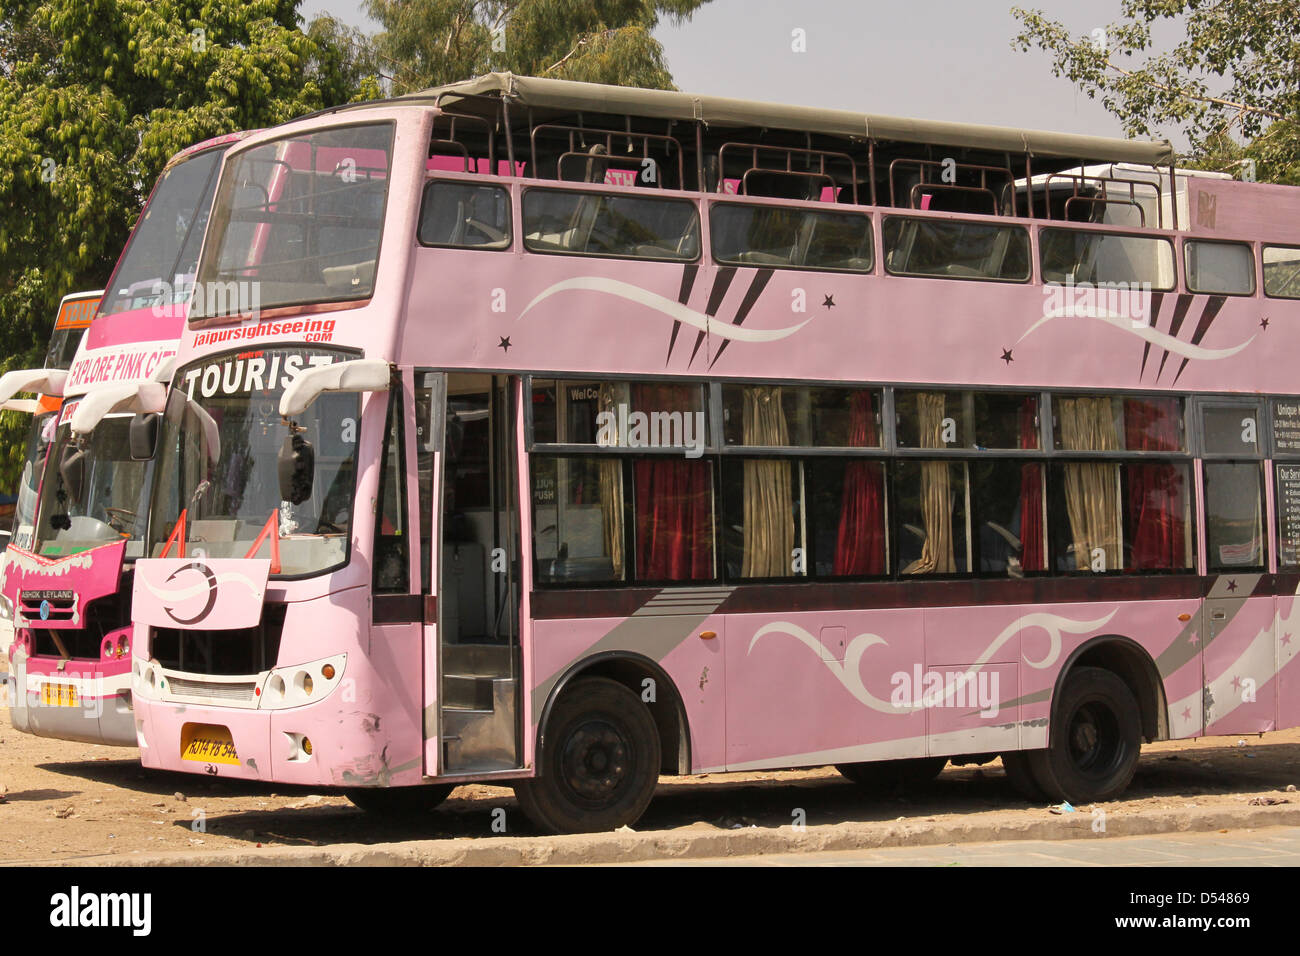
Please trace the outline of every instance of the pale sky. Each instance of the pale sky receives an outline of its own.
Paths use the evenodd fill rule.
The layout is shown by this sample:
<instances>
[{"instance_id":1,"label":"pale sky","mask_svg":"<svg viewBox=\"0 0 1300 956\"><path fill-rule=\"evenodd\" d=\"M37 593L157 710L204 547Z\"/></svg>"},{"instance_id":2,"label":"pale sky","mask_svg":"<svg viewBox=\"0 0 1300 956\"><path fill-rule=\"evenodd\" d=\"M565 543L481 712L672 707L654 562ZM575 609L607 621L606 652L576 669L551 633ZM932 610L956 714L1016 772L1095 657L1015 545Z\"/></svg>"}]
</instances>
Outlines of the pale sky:
<instances>
[{"instance_id":1,"label":"pale sky","mask_svg":"<svg viewBox=\"0 0 1300 956\"><path fill-rule=\"evenodd\" d=\"M658 33L677 87L686 91L806 105L835 107L873 113L1113 136L1123 135L1117 120L1065 79L1052 77L1048 56L1038 50L1023 54L1010 47L1019 22L1009 12L1014 0L912 0L903 3L874 0L711 0L690 20L678 26L662 25ZM1074 34L1086 34L1119 18L1121 0L1015 0L1021 6L1040 9L1065 22ZM378 28L352 0L305 0L300 9L306 20L324 11L370 33ZM805 30L807 52L792 52L792 30Z\"/></svg>"}]
</instances>

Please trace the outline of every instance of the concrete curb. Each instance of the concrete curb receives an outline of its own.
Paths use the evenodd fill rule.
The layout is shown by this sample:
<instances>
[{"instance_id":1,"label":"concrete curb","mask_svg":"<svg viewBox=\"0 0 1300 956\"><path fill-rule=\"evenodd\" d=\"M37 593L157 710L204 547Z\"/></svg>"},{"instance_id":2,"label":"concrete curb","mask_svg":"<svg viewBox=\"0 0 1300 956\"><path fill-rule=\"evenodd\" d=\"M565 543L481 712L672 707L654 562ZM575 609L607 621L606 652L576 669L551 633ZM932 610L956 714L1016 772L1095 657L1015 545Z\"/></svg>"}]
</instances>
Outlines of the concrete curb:
<instances>
[{"instance_id":1,"label":"concrete curb","mask_svg":"<svg viewBox=\"0 0 1300 956\"><path fill-rule=\"evenodd\" d=\"M79 865L132 866L513 866L600 864L913 846L1032 840L1101 839L1110 836L1136 836L1198 831L1237 830L1300 825L1300 804L1266 807L1193 808L1150 811L1129 816L1117 809L1105 815L1105 832L1094 832L1091 811L1008 823L975 823L941 826L912 822L858 822L811 827L800 833L790 827L725 830L688 828L644 833L611 833L571 836L466 838L366 845L340 844L327 847L270 847L196 853L191 851L76 861Z\"/></svg>"}]
</instances>

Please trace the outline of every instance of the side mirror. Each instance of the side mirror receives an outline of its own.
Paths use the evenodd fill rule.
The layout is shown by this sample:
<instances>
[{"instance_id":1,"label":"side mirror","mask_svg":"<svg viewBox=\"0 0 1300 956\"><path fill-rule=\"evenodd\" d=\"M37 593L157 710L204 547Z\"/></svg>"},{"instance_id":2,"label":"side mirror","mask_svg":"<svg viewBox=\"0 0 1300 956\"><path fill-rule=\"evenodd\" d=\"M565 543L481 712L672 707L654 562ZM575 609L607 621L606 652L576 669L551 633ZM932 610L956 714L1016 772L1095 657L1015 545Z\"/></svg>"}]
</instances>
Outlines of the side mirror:
<instances>
[{"instance_id":1,"label":"side mirror","mask_svg":"<svg viewBox=\"0 0 1300 956\"><path fill-rule=\"evenodd\" d=\"M83 482L84 484L86 454L72 445L68 445L65 449L60 465L60 474L71 500L76 501L82 500Z\"/></svg>"},{"instance_id":2,"label":"side mirror","mask_svg":"<svg viewBox=\"0 0 1300 956\"><path fill-rule=\"evenodd\" d=\"M155 413L138 413L133 416L129 426L129 448L132 461L151 461L156 455L160 433L159 422L160 416Z\"/></svg>"},{"instance_id":3,"label":"side mirror","mask_svg":"<svg viewBox=\"0 0 1300 956\"><path fill-rule=\"evenodd\" d=\"M299 434L295 433L285 437L280 449L277 462L280 493L281 499L294 504L301 504L311 496L314 472L314 450L312 444Z\"/></svg>"}]
</instances>

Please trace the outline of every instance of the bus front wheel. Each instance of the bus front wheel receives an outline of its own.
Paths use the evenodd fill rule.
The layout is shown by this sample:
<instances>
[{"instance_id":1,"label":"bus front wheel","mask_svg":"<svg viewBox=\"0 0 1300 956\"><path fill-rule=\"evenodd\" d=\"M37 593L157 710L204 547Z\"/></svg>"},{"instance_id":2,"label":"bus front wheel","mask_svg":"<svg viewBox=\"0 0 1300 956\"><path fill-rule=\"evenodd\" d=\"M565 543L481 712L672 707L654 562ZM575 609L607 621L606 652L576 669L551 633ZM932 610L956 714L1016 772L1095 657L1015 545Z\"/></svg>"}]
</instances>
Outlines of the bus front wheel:
<instances>
[{"instance_id":1,"label":"bus front wheel","mask_svg":"<svg viewBox=\"0 0 1300 956\"><path fill-rule=\"evenodd\" d=\"M550 833L599 832L634 823L648 806L657 784L660 761L660 744L657 728L647 707L635 693L613 680L597 677L575 679L555 704L545 726L542 745L541 776L515 783L515 793L522 809L538 828Z\"/></svg>"},{"instance_id":2,"label":"bus front wheel","mask_svg":"<svg viewBox=\"0 0 1300 956\"><path fill-rule=\"evenodd\" d=\"M1048 749L1028 752L1028 761L1035 780L1049 798L1077 803L1103 801L1115 797L1127 788L1135 772L1141 745L1141 715L1135 698L1123 680L1108 670L1091 667L1077 667L1068 674L1052 716L1051 743Z\"/></svg>"}]
</instances>

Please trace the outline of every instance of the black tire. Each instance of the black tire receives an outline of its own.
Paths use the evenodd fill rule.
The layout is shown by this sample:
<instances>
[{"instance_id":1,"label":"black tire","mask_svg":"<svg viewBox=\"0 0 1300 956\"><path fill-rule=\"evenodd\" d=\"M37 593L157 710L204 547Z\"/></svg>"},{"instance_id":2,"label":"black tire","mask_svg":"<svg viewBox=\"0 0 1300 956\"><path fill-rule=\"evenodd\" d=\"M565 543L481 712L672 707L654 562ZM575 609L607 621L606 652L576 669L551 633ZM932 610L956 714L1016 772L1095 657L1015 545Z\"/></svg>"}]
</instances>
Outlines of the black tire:
<instances>
[{"instance_id":1,"label":"black tire","mask_svg":"<svg viewBox=\"0 0 1300 956\"><path fill-rule=\"evenodd\" d=\"M1012 751L1001 754L1001 757L1008 781L1019 794L1031 802L1040 802L1046 799L1046 795L1035 779L1030 764L1029 757L1030 751Z\"/></svg>"},{"instance_id":2,"label":"black tire","mask_svg":"<svg viewBox=\"0 0 1300 956\"><path fill-rule=\"evenodd\" d=\"M347 790L344 795L359 809L373 814L410 815L427 812L441 804L455 788L452 784L394 787L360 788Z\"/></svg>"},{"instance_id":3,"label":"black tire","mask_svg":"<svg viewBox=\"0 0 1300 956\"><path fill-rule=\"evenodd\" d=\"M1108 800L1124 791L1134 775L1141 748L1141 717L1137 702L1126 684L1111 671L1090 667L1077 667L1068 674L1053 710L1051 726L1051 743L1048 749L1028 752L1028 762L1035 780L1049 799L1085 803Z\"/></svg>"},{"instance_id":4,"label":"black tire","mask_svg":"<svg viewBox=\"0 0 1300 956\"><path fill-rule=\"evenodd\" d=\"M879 793L888 793L918 789L933 781L942 772L948 761L947 756L918 758L868 762L836 765L836 769L845 777L862 788Z\"/></svg>"},{"instance_id":5,"label":"black tire","mask_svg":"<svg viewBox=\"0 0 1300 956\"><path fill-rule=\"evenodd\" d=\"M601 832L632 824L642 815L653 796L658 780L661 753L657 727L647 707L634 692L609 678L589 677L575 680L555 703L544 727L541 749L541 776L516 782L515 791L522 810L539 829L551 833Z\"/></svg>"}]
</instances>

